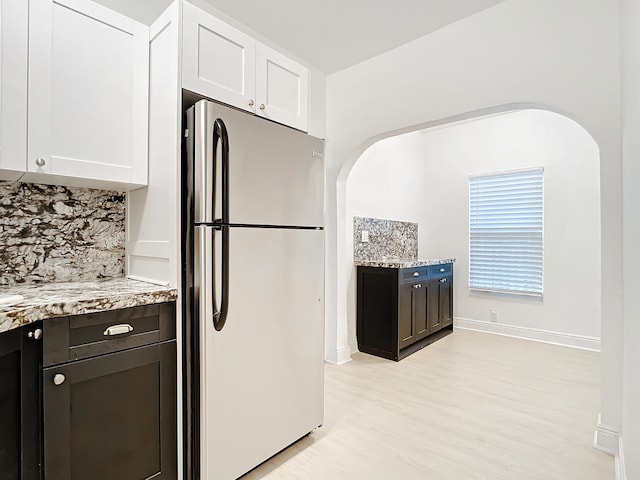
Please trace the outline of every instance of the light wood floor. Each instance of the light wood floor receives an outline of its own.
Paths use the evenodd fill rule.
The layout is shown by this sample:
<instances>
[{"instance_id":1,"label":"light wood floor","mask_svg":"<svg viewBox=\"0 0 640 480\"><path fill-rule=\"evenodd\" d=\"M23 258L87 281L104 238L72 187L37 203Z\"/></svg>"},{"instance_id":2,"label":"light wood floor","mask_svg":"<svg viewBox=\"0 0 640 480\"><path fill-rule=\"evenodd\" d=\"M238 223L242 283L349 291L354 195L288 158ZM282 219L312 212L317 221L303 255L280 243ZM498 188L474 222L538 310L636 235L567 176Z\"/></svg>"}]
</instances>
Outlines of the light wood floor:
<instances>
[{"instance_id":1,"label":"light wood floor","mask_svg":"<svg viewBox=\"0 0 640 480\"><path fill-rule=\"evenodd\" d=\"M599 353L462 330L456 330L453 334L397 363L364 354L355 355L353 361L343 366L325 365L325 422L323 426L245 476L242 480L288 480L393 479L462 480L479 479L610 480L614 478L613 458L593 448L592 443L599 407Z\"/></svg>"}]
</instances>

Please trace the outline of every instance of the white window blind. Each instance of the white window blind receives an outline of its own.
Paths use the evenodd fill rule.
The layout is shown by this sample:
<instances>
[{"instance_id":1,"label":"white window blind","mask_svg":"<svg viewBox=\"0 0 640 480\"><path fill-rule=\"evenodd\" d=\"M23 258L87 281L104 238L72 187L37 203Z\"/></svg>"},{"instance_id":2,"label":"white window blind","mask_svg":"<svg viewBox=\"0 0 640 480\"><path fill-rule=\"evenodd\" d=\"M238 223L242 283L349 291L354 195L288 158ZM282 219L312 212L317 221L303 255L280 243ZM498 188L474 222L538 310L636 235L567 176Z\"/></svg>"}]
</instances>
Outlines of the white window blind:
<instances>
[{"instance_id":1,"label":"white window blind","mask_svg":"<svg viewBox=\"0 0 640 480\"><path fill-rule=\"evenodd\" d=\"M495 291L541 296L543 292L543 168L539 169L469 177L469 214L470 246L469 285L471 289Z\"/></svg>"}]
</instances>

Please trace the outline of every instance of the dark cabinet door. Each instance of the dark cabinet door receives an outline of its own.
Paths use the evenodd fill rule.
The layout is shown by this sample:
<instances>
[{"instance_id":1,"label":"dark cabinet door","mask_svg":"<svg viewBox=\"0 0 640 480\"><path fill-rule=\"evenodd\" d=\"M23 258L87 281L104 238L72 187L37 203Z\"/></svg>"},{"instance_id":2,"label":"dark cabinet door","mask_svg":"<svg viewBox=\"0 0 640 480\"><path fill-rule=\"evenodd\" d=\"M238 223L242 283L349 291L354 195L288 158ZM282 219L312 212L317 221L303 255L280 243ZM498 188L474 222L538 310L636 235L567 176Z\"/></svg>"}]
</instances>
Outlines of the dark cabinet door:
<instances>
[{"instance_id":1,"label":"dark cabinet door","mask_svg":"<svg viewBox=\"0 0 640 480\"><path fill-rule=\"evenodd\" d=\"M428 307L428 293L427 282L420 282L418 283L406 284L399 286L399 310L398 314L399 346L400 349L412 344L418 339L428 335L428 329L427 317Z\"/></svg>"},{"instance_id":2,"label":"dark cabinet door","mask_svg":"<svg viewBox=\"0 0 640 480\"><path fill-rule=\"evenodd\" d=\"M43 370L44 448L44 478L59 480L140 480L144 479L165 480L177 478L176 426L176 352L175 341L169 341L47 368Z\"/></svg>"},{"instance_id":3,"label":"dark cabinet door","mask_svg":"<svg viewBox=\"0 0 640 480\"><path fill-rule=\"evenodd\" d=\"M8 480L36 480L40 478L40 394L39 383L41 350L39 340L27 335L39 328L38 323L30 326L16 329L0 334L0 478Z\"/></svg>"},{"instance_id":4,"label":"dark cabinet door","mask_svg":"<svg viewBox=\"0 0 640 480\"><path fill-rule=\"evenodd\" d=\"M452 292L453 284L453 276L448 276L438 280L438 316L440 324L444 327L452 324L453 320L453 296Z\"/></svg>"},{"instance_id":5,"label":"dark cabinet door","mask_svg":"<svg viewBox=\"0 0 640 480\"><path fill-rule=\"evenodd\" d=\"M429 287L431 295L431 309L429 313L429 333L433 333L443 328L452 324L453 320L453 313L452 276L445 277L430 280Z\"/></svg>"},{"instance_id":6,"label":"dark cabinet door","mask_svg":"<svg viewBox=\"0 0 640 480\"><path fill-rule=\"evenodd\" d=\"M413 285L413 314L416 336L416 340L425 337L428 333L428 306L429 308L428 282L426 281Z\"/></svg>"},{"instance_id":7,"label":"dark cabinet door","mask_svg":"<svg viewBox=\"0 0 640 480\"><path fill-rule=\"evenodd\" d=\"M14 330L0 334L0 463L1 478L8 480L20 480L21 468L21 427L20 423L21 411L21 382L20 378L21 362L21 350L19 330Z\"/></svg>"},{"instance_id":8,"label":"dark cabinet door","mask_svg":"<svg viewBox=\"0 0 640 480\"><path fill-rule=\"evenodd\" d=\"M430 298L428 316L429 334L434 333L443 328L440 315L439 316L440 302L440 286L439 279L431 279L428 283L429 296Z\"/></svg>"}]
</instances>

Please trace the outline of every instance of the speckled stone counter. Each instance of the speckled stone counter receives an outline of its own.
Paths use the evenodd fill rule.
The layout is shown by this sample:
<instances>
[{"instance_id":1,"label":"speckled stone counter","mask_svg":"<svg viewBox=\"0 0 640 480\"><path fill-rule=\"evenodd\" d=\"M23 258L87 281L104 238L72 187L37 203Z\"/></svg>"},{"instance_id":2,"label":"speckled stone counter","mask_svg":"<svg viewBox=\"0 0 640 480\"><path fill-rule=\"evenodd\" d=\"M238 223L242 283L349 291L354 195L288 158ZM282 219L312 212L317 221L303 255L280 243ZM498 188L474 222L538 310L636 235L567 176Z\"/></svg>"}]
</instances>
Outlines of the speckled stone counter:
<instances>
[{"instance_id":1,"label":"speckled stone counter","mask_svg":"<svg viewBox=\"0 0 640 480\"><path fill-rule=\"evenodd\" d=\"M411 260L391 259L377 260L355 261L356 266L378 267L387 268L411 268L416 267L451 263L455 263L455 258L450 258L446 259L427 259L417 260L419 259Z\"/></svg>"},{"instance_id":2,"label":"speckled stone counter","mask_svg":"<svg viewBox=\"0 0 640 480\"><path fill-rule=\"evenodd\" d=\"M98 281L54 283L39 285L15 286L0 289L0 294L14 294L23 296L25 300L10 306L0 306L0 333L37 321L53 317L91 313L165 302L175 300L177 296L177 290L171 287L123 278Z\"/></svg>"}]
</instances>

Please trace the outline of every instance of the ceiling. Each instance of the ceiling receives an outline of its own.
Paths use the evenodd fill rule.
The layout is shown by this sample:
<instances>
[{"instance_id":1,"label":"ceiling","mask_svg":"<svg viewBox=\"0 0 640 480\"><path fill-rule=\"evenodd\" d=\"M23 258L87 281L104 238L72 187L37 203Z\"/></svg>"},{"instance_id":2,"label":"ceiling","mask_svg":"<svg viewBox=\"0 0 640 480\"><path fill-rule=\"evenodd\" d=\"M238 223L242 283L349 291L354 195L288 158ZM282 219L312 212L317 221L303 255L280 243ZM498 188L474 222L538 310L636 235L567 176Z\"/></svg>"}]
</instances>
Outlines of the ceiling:
<instances>
[{"instance_id":1,"label":"ceiling","mask_svg":"<svg viewBox=\"0 0 640 480\"><path fill-rule=\"evenodd\" d=\"M499 3L504 0L302 0L206 0L209 4L294 54L302 60L328 74L335 72L392 49L432 32L449 24Z\"/></svg>"},{"instance_id":2,"label":"ceiling","mask_svg":"<svg viewBox=\"0 0 640 480\"><path fill-rule=\"evenodd\" d=\"M500 3L504 0L277 0L204 0L216 9L243 24L296 56L301 60L327 74L333 73L416 39L463 18ZM172 0L97 0L103 4L148 24L169 4Z\"/></svg>"}]
</instances>

